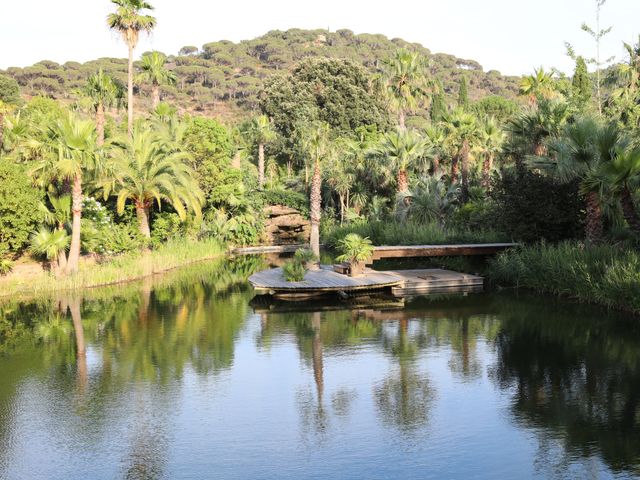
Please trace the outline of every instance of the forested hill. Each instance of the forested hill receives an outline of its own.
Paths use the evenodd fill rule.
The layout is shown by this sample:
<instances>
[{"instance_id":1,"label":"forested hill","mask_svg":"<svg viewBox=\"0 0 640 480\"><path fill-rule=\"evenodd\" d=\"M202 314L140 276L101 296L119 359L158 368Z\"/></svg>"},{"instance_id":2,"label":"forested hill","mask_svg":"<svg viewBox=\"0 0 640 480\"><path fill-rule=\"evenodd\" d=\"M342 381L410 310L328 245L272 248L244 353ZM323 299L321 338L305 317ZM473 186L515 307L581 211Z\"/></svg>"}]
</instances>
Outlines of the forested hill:
<instances>
[{"instance_id":1,"label":"forested hill","mask_svg":"<svg viewBox=\"0 0 640 480\"><path fill-rule=\"evenodd\" d=\"M470 99L474 100L490 95L499 95L509 98L516 97L519 77L504 76L494 70L485 72L478 62L440 53L434 54L420 44L409 43L401 39L389 39L383 35L355 34L349 30L328 31L291 29L287 31L272 31L256 39L239 42L219 41L205 44L200 48L193 46L182 47L177 55L169 55L169 66L177 76L176 86L162 86L162 97L184 110L227 118L239 116L243 111L257 109L258 94L265 78L288 71L303 58L314 57L346 58L360 63L373 72L381 60L388 58L398 47L418 51L431 59L431 73L442 82L445 91L453 98L456 94L462 75L467 79ZM101 58L81 64L72 60L61 65L47 59L25 68L10 67L4 72L17 80L25 96L43 95L74 102L87 77L100 68L126 83L127 63L125 58ZM144 101L137 103L137 108L146 108L145 102L149 102L149 92L143 86L140 95Z\"/></svg>"}]
</instances>

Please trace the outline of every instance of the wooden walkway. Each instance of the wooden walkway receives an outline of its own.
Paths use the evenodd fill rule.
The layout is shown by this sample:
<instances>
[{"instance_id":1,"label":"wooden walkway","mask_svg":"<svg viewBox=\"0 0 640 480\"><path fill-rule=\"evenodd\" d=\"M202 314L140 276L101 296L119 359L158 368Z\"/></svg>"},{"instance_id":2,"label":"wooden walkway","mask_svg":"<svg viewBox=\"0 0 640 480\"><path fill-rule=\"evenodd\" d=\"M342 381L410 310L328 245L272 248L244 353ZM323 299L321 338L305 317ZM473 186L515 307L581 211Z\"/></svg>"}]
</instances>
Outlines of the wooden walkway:
<instances>
[{"instance_id":1,"label":"wooden walkway","mask_svg":"<svg viewBox=\"0 0 640 480\"><path fill-rule=\"evenodd\" d=\"M303 281L297 282L288 282L284 279L281 267L258 272L249 277L249 281L258 292L265 293L281 297L300 298L306 296L310 297L329 293L344 294L367 291L387 291L395 296L399 297L432 293L481 291L483 287L483 277L439 269L380 271L366 269L363 275L352 277L334 272L331 267L325 265L319 270L307 272Z\"/></svg>"},{"instance_id":2,"label":"wooden walkway","mask_svg":"<svg viewBox=\"0 0 640 480\"><path fill-rule=\"evenodd\" d=\"M468 244L446 245L419 245L397 246L378 246L374 247L374 252L371 261L387 258L435 257L444 256L462 256L485 255L495 254L518 245L515 243L486 243L484 244Z\"/></svg>"}]
</instances>

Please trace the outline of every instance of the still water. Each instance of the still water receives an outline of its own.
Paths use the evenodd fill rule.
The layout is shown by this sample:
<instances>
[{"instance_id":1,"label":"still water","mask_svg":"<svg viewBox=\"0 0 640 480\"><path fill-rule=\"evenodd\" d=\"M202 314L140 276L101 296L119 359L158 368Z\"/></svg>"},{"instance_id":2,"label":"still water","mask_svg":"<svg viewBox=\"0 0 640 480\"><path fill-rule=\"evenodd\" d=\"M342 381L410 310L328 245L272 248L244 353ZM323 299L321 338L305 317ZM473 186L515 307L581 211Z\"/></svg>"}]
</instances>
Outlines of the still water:
<instances>
[{"instance_id":1,"label":"still water","mask_svg":"<svg viewBox=\"0 0 640 480\"><path fill-rule=\"evenodd\" d=\"M137 284L30 302L0 304L0 479L267 479L586 478L632 478L640 473L640 331L635 322L589 307L581 307L547 298L512 293L413 299L400 310L393 305L356 305L349 309L333 305L271 305L253 300L245 278L260 265L260 260L244 258L230 263L201 265ZM87 358L76 356L76 341L86 342Z\"/></svg>"}]
</instances>

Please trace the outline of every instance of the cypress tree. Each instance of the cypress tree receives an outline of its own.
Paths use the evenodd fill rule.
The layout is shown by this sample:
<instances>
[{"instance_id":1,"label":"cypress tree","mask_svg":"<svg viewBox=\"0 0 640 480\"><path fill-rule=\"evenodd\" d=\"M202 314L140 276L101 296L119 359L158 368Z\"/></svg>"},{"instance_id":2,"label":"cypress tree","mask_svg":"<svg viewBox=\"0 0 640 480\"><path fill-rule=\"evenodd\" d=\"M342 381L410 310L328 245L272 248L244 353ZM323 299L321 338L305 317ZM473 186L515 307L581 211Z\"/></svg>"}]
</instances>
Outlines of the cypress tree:
<instances>
[{"instance_id":1,"label":"cypress tree","mask_svg":"<svg viewBox=\"0 0 640 480\"><path fill-rule=\"evenodd\" d=\"M437 79L435 91L433 95L431 107L430 112L430 117L433 122L436 122L442 119L447 112L447 107L443 87L441 81Z\"/></svg>"},{"instance_id":2,"label":"cypress tree","mask_svg":"<svg viewBox=\"0 0 640 480\"><path fill-rule=\"evenodd\" d=\"M582 56L578 56L576 59L576 65L572 82L574 94L578 99L582 105L586 104L591 98L592 94L592 89L591 80L588 73L586 63Z\"/></svg>"},{"instance_id":3,"label":"cypress tree","mask_svg":"<svg viewBox=\"0 0 640 480\"><path fill-rule=\"evenodd\" d=\"M465 76L463 76L459 87L458 102L458 106L466 110L469 105L468 90L467 81Z\"/></svg>"}]
</instances>

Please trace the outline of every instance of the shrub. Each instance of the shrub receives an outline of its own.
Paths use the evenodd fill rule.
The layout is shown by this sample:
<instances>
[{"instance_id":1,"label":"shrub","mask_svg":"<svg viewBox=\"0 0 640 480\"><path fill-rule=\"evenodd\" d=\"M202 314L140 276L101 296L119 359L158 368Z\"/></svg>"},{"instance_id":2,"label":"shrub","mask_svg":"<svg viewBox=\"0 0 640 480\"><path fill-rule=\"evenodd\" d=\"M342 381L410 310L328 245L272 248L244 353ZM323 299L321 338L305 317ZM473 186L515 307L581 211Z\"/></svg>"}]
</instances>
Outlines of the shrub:
<instances>
[{"instance_id":1,"label":"shrub","mask_svg":"<svg viewBox=\"0 0 640 480\"><path fill-rule=\"evenodd\" d=\"M42 222L42 213L39 207L40 202L44 200L42 191L33 187L24 168L3 159L0 163L0 254L19 252L27 246L30 235L38 223Z\"/></svg>"},{"instance_id":2,"label":"shrub","mask_svg":"<svg viewBox=\"0 0 640 480\"><path fill-rule=\"evenodd\" d=\"M298 249L295 253L292 259L286 262L282 268L283 276L287 282L294 282L303 281L307 270L310 263L317 261L317 258L311 250L307 249Z\"/></svg>"},{"instance_id":3,"label":"shrub","mask_svg":"<svg viewBox=\"0 0 640 480\"><path fill-rule=\"evenodd\" d=\"M563 242L557 245L547 245L543 243L510 250L502 253L490 261L489 272L491 279L498 282L569 297L610 307L640 312L640 255L635 251L610 245L589 246L576 242Z\"/></svg>"},{"instance_id":4,"label":"shrub","mask_svg":"<svg viewBox=\"0 0 640 480\"><path fill-rule=\"evenodd\" d=\"M308 197L302 193L284 190L266 190L261 193L261 200L264 205L283 205L300 211L304 215L309 215L309 204Z\"/></svg>"},{"instance_id":5,"label":"shrub","mask_svg":"<svg viewBox=\"0 0 640 480\"><path fill-rule=\"evenodd\" d=\"M542 239L553 242L569 239L583 238L583 220L582 203L579 195L577 182L561 183L550 177L522 168L515 170L504 171L500 179L495 184L492 195L496 203L496 219L497 227L517 240L528 242L534 242Z\"/></svg>"},{"instance_id":6,"label":"shrub","mask_svg":"<svg viewBox=\"0 0 640 480\"><path fill-rule=\"evenodd\" d=\"M13 268L13 263L10 259L4 258L0 258L0 275L5 275L11 272Z\"/></svg>"},{"instance_id":7,"label":"shrub","mask_svg":"<svg viewBox=\"0 0 640 480\"><path fill-rule=\"evenodd\" d=\"M351 233L346 235L343 239L338 242L338 249L342 254L336 258L341 262L347 261L353 263L358 262L365 262L372 257L374 250L371 240L367 237L362 238L359 234Z\"/></svg>"}]
</instances>

